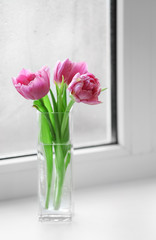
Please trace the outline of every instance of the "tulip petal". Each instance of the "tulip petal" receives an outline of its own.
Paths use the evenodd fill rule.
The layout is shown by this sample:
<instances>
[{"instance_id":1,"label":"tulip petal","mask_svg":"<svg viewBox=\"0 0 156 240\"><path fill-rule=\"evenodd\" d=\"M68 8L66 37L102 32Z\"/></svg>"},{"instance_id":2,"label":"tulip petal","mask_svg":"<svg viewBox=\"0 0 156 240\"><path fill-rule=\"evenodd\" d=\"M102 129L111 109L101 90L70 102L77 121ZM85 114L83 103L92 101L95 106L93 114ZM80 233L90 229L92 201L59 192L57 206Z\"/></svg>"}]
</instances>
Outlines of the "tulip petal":
<instances>
[{"instance_id":1,"label":"tulip petal","mask_svg":"<svg viewBox=\"0 0 156 240\"><path fill-rule=\"evenodd\" d=\"M20 93L27 99L29 99L33 100L34 98L30 91L30 86L26 85L28 86L24 85L22 85L20 89Z\"/></svg>"},{"instance_id":2,"label":"tulip petal","mask_svg":"<svg viewBox=\"0 0 156 240\"><path fill-rule=\"evenodd\" d=\"M37 76L36 77L33 82L32 81L29 85L29 91L31 95L32 95L34 99L39 99L45 96L49 91L50 85L49 87L49 82L45 81L45 79L41 77Z\"/></svg>"},{"instance_id":3,"label":"tulip petal","mask_svg":"<svg viewBox=\"0 0 156 240\"><path fill-rule=\"evenodd\" d=\"M86 101L88 100L86 100L80 101L86 104L93 105L99 104L103 102L96 100L98 99L93 99L91 100Z\"/></svg>"},{"instance_id":4,"label":"tulip petal","mask_svg":"<svg viewBox=\"0 0 156 240\"><path fill-rule=\"evenodd\" d=\"M32 73L28 70L23 68L20 72L19 75L23 75L27 76L31 74Z\"/></svg>"},{"instance_id":5,"label":"tulip petal","mask_svg":"<svg viewBox=\"0 0 156 240\"><path fill-rule=\"evenodd\" d=\"M29 81L27 76L23 75L19 75L16 80L18 84L19 83L26 85L29 84L30 81Z\"/></svg>"},{"instance_id":6,"label":"tulip petal","mask_svg":"<svg viewBox=\"0 0 156 240\"><path fill-rule=\"evenodd\" d=\"M75 74L80 73L80 75L87 73L88 69L87 64L84 62L80 62L78 63L73 63L73 66L69 75L68 78L67 84L69 85L75 75Z\"/></svg>"},{"instance_id":7,"label":"tulip petal","mask_svg":"<svg viewBox=\"0 0 156 240\"><path fill-rule=\"evenodd\" d=\"M53 77L54 81L59 82L59 76L58 75L59 69L61 66L61 62L57 62L54 70L54 79Z\"/></svg>"},{"instance_id":8,"label":"tulip petal","mask_svg":"<svg viewBox=\"0 0 156 240\"><path fill-rule=\"evenodd\" d=\"M91 91L85 90L81 90L83 91L79 92L79 96L80 100L88 100L92 98L92 91L90 90Z\"/></svg>"},{"instance_id":9,"label":"tulip petal","mask_svg":"<svg viewBox=\"0 0 156 240\"><path fill-rule=\"evenodd\" d=\"M77 83L79 82L80 74L81 73L77 73L77 75L76 73L69 85L68 88L69 91L73 91L72 90Z\"/></svg>"}]
</instances>

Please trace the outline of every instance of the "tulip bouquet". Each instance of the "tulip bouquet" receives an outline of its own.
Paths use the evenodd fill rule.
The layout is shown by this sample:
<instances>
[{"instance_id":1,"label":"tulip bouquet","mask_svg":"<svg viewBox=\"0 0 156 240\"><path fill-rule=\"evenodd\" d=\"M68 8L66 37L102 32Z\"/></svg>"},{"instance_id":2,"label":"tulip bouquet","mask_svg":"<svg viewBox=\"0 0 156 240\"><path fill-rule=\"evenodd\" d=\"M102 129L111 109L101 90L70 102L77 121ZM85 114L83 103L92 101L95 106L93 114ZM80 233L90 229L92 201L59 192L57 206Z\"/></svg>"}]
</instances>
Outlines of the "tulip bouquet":
<instances>
[{"instance_id":1,"label":"tulip bouquet","mask_svg":"<svg viewBox=\"0 0 156 240\"><path fill-rule=\"evenodd\" d=\"M16 89L24 98L34 100L33 105L40 113L40 130L39 139L44 147L44 153L46 161L46 186L45 209L48 209L51 196L51 185L52 185L54 162L55 164L56 177L55 179L53 197L53 206L55 210L59 209L61 202L61 198L63 185L66 171L70 162L71 154L71 148L69 126L69 114L74 103L83 103L92 105L101 103L98 99L99 94L106 89L101 89L99 81L94 75L88 72L87 64L84 62L75 63L67 59L63 62L57 62L53 75L53 82L56 88L56 94L50 89L50 69L45 66L40 70L35 73L33 73L26 69L22 69L17 78L13 78L13 83ZM66 98L68 93L70 98ZM55 154L55 161L53 158Z\"/></svg>"}]
</instances>

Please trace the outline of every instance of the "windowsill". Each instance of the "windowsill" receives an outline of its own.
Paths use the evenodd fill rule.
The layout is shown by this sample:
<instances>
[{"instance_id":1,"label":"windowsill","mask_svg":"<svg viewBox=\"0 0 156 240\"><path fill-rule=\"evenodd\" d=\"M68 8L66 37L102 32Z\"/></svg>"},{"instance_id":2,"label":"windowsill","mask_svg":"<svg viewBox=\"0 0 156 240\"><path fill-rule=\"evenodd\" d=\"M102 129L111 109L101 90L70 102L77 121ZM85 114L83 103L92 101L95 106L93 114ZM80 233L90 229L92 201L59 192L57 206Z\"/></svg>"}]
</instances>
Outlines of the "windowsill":
<instances>
[{"instance_id":1,"label":"windowsill","mask_svg":"<svg viewBox=\"0 0 156 240\"><path fill-rule=\"evenodd\" d=\"M53 224L42 223L38 222L37 213L37 201L36 197L0 202L0 214L1 238L7 240L14 238L17 240L20 239L34 239L32 240L49 239L107 239L111 240L118 239L123 240L128 239L139 240L137 239L146 240L156 239L155 221L156 211L156 179L149 179L151 180L133 182L111 185L106 185L95 188L89 188L78 190L74 193L75 205L75 212L72 223L58 224L57 223Z\"/></svg>"},{"instance_id":2,"label":"windowsill","mask_svg":"<svg viewBox=\"0 0 156 240\"><path fill-rule=\"evenodd\" d=\"M73 179L74 187L78 189L86 187L90 187L104 184L109 183L113 183L132 180L147 178L156 176L155 168L156 164L156 152L154 151L142 154L136 154L134 155L126 149L120 145L112 145L105 147L99 147L91 149L84 149L78 150L74 152L73 161ZM37 173L38 165L37 156L29 157L6 160L0 162L0 200L18 198L31 196L37 193L38 185L38 178Z\"/></svg>"}]
</instances>

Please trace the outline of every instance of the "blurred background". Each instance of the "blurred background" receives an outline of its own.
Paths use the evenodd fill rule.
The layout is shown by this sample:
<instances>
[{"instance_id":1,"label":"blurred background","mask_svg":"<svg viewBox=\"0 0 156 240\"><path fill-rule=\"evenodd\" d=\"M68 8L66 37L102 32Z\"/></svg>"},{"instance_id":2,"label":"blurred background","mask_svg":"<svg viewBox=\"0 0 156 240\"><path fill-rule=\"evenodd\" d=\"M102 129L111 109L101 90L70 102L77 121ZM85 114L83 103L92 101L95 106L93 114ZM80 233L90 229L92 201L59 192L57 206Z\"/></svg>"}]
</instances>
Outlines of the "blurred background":
<instances>
[{"instance_id":1,"label":"blurred background","mask_svg":"<svg viewBox=\"0 0 156 240\"><path fill-rule=\"evenodd\" d=\"M56 239L60 239L66 232L72 238L82 239L90 234L88 239L133 240L156 240L155 226L156 216L156 118L156 96L155 92L156 86L156 0L70 0L66 1L60 0L0 0L0 152L0 198L1 202L0 209L0 221L3 230L2 235L10 234L9 239L14 235L23 239L24 230L27 238L31 239L33 234L34 238L42 239L46 236L52 237L55 232ZM11 200L15 198L37 195L37 159L36 155L37 139L37 123L36 110L32 108L32 102L23 98L14 88L11 78L16 77L22 68L30 69L34 73L44 65L48 65L51 70L51 88L54 89L53 78L53 70L57 61L62 61L67 58L75 62L86 61L88 65L88 70L98 78L103 88L109 88L99 96L103 103L96 106L89 106L85 104L74 104L74 130L73 138L74 148L74 182L78 209L74 224L64 228L41 228L36 225L36 203L33 199L17 200ZM30 225L31 231L25 231L25 227ZM12 220L8 230L8 218Z\"/></svg>"},{"instance_id":2,"label":"blurred background","mask_svg":"<svg viewBox=\"0 0 156 240\"><path fill-rule=\"evenodd\" d=\"M89 1L77 1L73 0L65 1L60 0L56 1L40 0L20 0L17 5L17 0L8 1L0 0L0 33L1 37L0 44L0 53L1 57L0 62L1 67L0 72L0 82L1 96L0 107L1 111L0 124L0 156L5 157L15 155L26 155L36 152L37 136L37 131L36 110L31 107L33 102L25 99L19 94L15 90L12 83L12 77L16 77L22 68L26 68L33 72L35 72L45 65L49 66L51 70L51 88L54 89L53 78L53 70L57 61L62 61L68 58L72 61L80 62L83 61L87 62L89 72L93 73L99 80L102 88L108 87L107 91L101 94L101 100L103 103L97 106L90 106L83 104L75 104L74 109L74 147L80 147L103 144L107 144L112 142L111 115L111 77L110 73L111 69L110 64L111 53L110 44L110 2L105 0Z\"/></svg>"}]
</instances>

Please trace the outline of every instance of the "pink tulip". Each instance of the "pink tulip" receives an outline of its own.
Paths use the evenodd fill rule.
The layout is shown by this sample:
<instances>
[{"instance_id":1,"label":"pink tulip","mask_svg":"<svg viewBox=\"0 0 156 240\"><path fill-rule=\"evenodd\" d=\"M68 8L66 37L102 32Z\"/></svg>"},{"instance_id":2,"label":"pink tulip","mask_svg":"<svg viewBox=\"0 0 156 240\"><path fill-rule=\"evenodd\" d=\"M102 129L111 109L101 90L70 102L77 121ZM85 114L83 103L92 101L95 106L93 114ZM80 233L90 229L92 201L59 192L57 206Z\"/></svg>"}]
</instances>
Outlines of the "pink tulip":
<instances>
[{"instance_id":1,"label":"pink tulip","mask_svg":"<svg viewBox=\"0 0 156 240\"><path fill-rule=\"evenodd\" d=\"M101 103L98 99L98 97L101 91L99 80L92 74L91 73L87 73L82 75L79 74L81 73L77 73L74 77L69 86L68 89L74 97L76 102L81 102L92 105L96 104Z\"/></svg>"},{"instance_id":2,"label":"pink tulip","mask_svg":"<svg viewBox=\"0 0 156 240\"><path fill-rule=\"evenodd\" d=\"M12 78L13 83L16 89L21 95L27 99L35 100L39 99L43 97L49 92L50 86L50 71L48 67L44 66L42 69L35 73L31 73L29 70L23 69L20 72L17 78Z\"/></svg>"},{"instance_id":3,"label":"pink tulip","mask_svg":"<svg viewBox=\"0 0 156 240\"><path fill-rule=\"evenodd\" d=\"M81 62L77 63L72 62L68 59L67 59L61 63L62 62L58 61L55 67L54 72L54 81L58 82L56 83L61 83L62 81L62 76L64 77L64 81L69 85L72 80L72 79L76 73L78 73L83 74L88 72L87 65L85 62Z\"/></svg>"}]
</instances>

